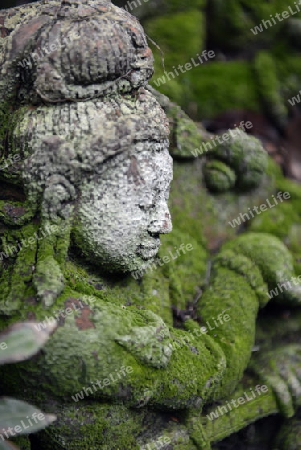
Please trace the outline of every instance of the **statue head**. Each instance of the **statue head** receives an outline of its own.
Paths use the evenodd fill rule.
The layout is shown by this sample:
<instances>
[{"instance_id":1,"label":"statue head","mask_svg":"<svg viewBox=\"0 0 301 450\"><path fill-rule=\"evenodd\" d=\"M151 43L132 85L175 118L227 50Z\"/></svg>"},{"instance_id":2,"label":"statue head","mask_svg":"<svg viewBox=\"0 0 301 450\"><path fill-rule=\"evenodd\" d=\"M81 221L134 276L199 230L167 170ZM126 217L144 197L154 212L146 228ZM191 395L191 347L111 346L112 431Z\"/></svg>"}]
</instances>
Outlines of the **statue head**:
<instances>
[{"instance_id":1,"label":"statue head","mask_svg":"<svg viewBox=\"0 0 301 450\"><path fill-rule=\"evenodd\" d=\"M84 255L96 264L108 271L133 271L141 269L153 259L157 253L160 245L160 234L171 232L171 221L167 203L169 192L169 187L172 176L172 164L166 143L149 141L135 142L129 149L126 156L122 154L107 162L101 175L96 172L91 176L84 180L81 185L79 199L73 223L72 232L75 242Z\"/></svg>"},{"instance_id":2,"label":"statue head","mask_svg":"<svg viewBox=\"0 0 301 450\"><path fill-rule=\"evenodd\" d=\"M59 232L69 242L69 237L85 257L106 272L128 272L143 268L157 254L160 244L160 234L171 232L171 222L167 203L172 173L172 160L168 151L168 124L161 108L149 92L144 90L135 97L126 99L118 95L102 101L96 101L60 104L55 106L42 106L25 110L14 134L14 148L19 150L19 154L26 156L18 159L18 168L14 165L6 169L6 177L14 171L15 182L24 191L32 219L40 218L42 227L54 224L58 226ZM26 224L28 220L21 219L19 225Z\"/></svg>"},{"instance_id":3,"label":"statue head","mask_svg":"<svg viewBox=\"0 0 301 450\"><path fill-rule=\"evenodd\" d=\"M42 66L46 64L48 68L48 77L54 75L56 81L60 52L47 57L26 68L19 66L21 73L20 78L27 81L31 77L36 82L20 85L18 94L23 93L24 105L11 114L13 129L4 152L10 158L18 156L17 164L9 165L0 171L0 181L9 193L0 199L0 220L8 227L23 229L30 223L37 223L40 229L49 229L55 224L55 232L36 243L37 263L33 278L38 294L46 304L51 304L64 287L63 267L70 245L74 244L83 256L104 272L126 273L143 268L157 255L160 243L159 234L171 232L171 222L167 204L170 183L172 178L172 160L168 152L168 121L163 110L150 92L143 87L152 74L152 55L146 44L144 34L136 19L103 0L95 1L95 9L88 8L76 9L77 1L70 4L63 2L57 25L48 24L49 32L40 34L40 40L53 35L55 27L70 33L70 22L84 34L87 44L81 46L81 41L75 41L73 49L71 40L64 46L71 56L60 61L60 76L67 83L61 94L57 83L50 80L47 85L47 96L41 92L43 73ZM94 24L95 16L98 22L105 21L108 29L121 34L126 49L131 51L128 56L128 65L121 64L116 75L106 77L114 81L116 89L109 89L96 65L91 73L93 80L79 79L82 73L71 57L75 48L84 56L86 45L94 46L87 29ZM98 51L105 51L107 60L111 60L106 48L106 35L99 31L97 45ZM93 98L87 98L95 82L106 87L103 91L99 88ZM91 67L101 60L98 55L92 62L92 50L89 54ZM78 18L78 27L73 15L84 14L85 20ZM11 186L15 186L16 198L12 194ZM127 81L123 85L120 80L120 74ZM83 58L79 58L78 65L83 65ZM93 15L93 21L86 20L89 15ZM123 31L122 22L127 24Z\"/></svg>"}]
</instances>

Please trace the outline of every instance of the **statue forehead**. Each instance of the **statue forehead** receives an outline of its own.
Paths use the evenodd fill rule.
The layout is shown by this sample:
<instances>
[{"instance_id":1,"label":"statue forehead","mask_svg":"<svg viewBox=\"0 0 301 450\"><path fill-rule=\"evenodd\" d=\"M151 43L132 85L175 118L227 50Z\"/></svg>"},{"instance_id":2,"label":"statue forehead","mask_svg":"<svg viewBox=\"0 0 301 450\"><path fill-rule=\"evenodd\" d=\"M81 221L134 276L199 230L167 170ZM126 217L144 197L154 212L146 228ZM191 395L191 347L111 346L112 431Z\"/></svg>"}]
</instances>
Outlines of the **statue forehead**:
<instances>
[{"instance_id":1,"label":"statue forehead","mask_svg":"<svg viewBox=\"0 0 301 450\"><path fill-rule=\"evenodd\" d=\"M108 161L100 170L101 174L96 170L92 178L95 184L108 185L110 190L112 186L118 187L128 185L133 185L134 189L142 193L143 191L148 192L152 190L164 191L168 190L171 182L173 173L172 168L172 158L168 151L168 141L160 143L146 142L135 143L131 146L128 151L123 153Z\"/></svg>"},{"instance_id":2,"label":"statue forehead","mask_svg":"<svg viewBox=\"0 0 301 450\"><path fill-rule=\"evenodd\" d=\"M50 173L58 172L62 174L66 172L93 174L103 172L107 165L112 167L122 161L122 157L115 159L119 155L128 155L134 151L140 153L145 150L146 158L148 153L161 151L168 148L169 124L164 112L149 92L145 91L136 98L127 100L120 97L111 98L103 102L97 101L70 103L48 107L29 108L20 126L18 138L20 145L20 152L24 154L30 148L31 154L24 164L24 172L30 174L45 172Z\"/></svg>"}]
</instances>

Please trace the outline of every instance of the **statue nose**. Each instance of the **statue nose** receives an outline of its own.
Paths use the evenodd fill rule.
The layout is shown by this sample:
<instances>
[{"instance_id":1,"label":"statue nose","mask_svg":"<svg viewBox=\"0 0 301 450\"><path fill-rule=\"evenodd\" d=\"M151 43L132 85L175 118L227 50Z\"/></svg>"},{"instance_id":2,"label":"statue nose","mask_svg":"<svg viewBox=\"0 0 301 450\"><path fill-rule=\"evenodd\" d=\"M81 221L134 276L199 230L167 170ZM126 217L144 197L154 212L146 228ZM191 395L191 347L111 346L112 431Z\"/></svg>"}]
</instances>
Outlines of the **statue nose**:
<instances>
[{"instance_id":1,"label":"statue nose","mask_svg":"<svg viewBox=\"0 0 301 450\"><path fill-rule=\"evenodd\" d=\"M151 221L148 227L148 231L153 234L167 234L171 232L172 230L172 224L171 217L167 204L165 203L164 205L162 204L157 207L153 214L151 218Z\"/></svg>"}]
</instances>

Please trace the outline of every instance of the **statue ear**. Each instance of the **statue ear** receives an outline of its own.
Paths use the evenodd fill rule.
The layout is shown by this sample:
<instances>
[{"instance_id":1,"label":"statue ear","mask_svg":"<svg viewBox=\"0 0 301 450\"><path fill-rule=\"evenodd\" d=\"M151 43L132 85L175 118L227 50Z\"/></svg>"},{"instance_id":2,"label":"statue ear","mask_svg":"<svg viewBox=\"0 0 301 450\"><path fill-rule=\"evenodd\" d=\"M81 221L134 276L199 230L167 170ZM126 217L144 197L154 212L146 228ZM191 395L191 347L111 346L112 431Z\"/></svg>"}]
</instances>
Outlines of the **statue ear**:
<instances>
[{"instance_id":1,"label":"statue ear","mask_svg":"<svg viewBox=\"0 0 301 450\"><path fill-rule=\"evenodd\" d=\"M74 149L74 145L69 143L63 136L47 136L39 142L39 148L32 152L32 156L26 160L24 168L24 178L30 199L35 203L38 203L42 220L48 220L54 223L60 218L64 220L68 220L72 218L72 214L77 196L75 185L79 176L78 171L78 161Z\"/></svg>"},{"instance_id":2,"label":"statue ear","mask_svg":"<svg viewBox=\"0 0 301 450\"><path fill-rule=\"evenodd\" d=\"M65 286L65 282L63 274L63 268L66 260L70 242L71 226L76 196L76 191L74 185L63 176L56 173L48 178L43 194L41 209L41 222L40 231L45 229L52 230L46 236L44 235L38 247L36 270L33 278L33 282L36 289L38 299L43 302L45 307L51 306L62 292Z\"/></svg>"},{"instance_id":3,"label":"statue ear","mask_svg":"<svg viewBox=\"0 0 301 450\"><path fill-rule=\"evenodd\" d=\"M47 307L51 306L64 289L64 281L63 270L69 248L71 228L74 208L77 197L76 185L79 181L80 173L74 145L69 144L62 136L48 136L43 139L38 148L32 150L32 155L26 161L23 172L29 198L36 204L40 213L40 227L39 231L41 239L38 244L37 255L37 262L33 279L38 298ZM45 234L42 230L52 230Z\"/></svg>"},{"instance_id":4,"label":"statue ear","mask_svg":"<svg viewBox=\"0 0 301 450\"><path fill-rule=\"evenodd\" d=\"M43 237L38 247L37 256L36 272L33 277L33 282L37 292L38 299L43 302L44 306L48 307L52 305L56 299L63 291L65 284L63 273L63 269L66 259L70 242L71 226L76 195L76 191L74 185L65 177L59 174L54 174L47 179L45 188L43 194L41 208L41 225L40 230L45 229L51 230L51 232Z\"/></svg>"},{"instance_id":5,"label":"statue ear","mask_svg":"<svg viewBox=\"0 0 301 450\"><path fill-rule=\"evenodd\" d=\"M51 175L48 180L43 194L43 198L41 208L41 214L43 219L47 219L55 223L59 217L64 220L71 220L74 207L74 202L76 199L76 190L73 184L65 177L59 174Z\"/></svg>"}]
</instances>

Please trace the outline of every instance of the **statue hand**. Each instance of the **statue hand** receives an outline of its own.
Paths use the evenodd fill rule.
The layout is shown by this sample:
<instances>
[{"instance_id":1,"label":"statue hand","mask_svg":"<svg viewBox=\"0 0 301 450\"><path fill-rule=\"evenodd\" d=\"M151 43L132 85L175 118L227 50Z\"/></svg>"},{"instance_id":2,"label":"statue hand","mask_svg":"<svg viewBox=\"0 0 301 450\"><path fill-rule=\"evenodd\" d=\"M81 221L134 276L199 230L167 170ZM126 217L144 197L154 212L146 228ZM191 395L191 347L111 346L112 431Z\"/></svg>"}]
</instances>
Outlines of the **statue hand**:
<instances>
[{"instance_id":1,"label":"statue hand","mask_svg":"<svg viewBox=\"0 0 301 450\"><path fill-rule=\"evenodd\" d=\"M169 330L165 323L155 314L150 311L144 311L142 314L150 320L150 325L142 327L133 327L128 334L116 338L116 341L125 348L143 363L158 368L166 367L172 354L172 348Z\"/></svg>"},{"instance_id":2,"label":"statue hand","mask_svg":"<svg viewBox=\"0 0 301 450\"><path fill-rule=\"evenodd\" d=\"M295 344L290 344L273 350L267 353L264 353L252 361L250 365L251 369L258 374L265 383L271 386L277 398L280 412L286 417L291 417L294 415L296 407L301 406L301 345Z\"/></svg>"}]
</instances>

